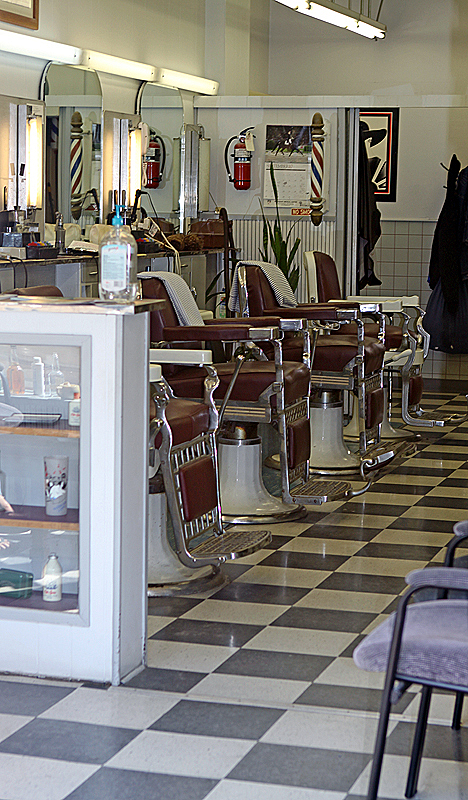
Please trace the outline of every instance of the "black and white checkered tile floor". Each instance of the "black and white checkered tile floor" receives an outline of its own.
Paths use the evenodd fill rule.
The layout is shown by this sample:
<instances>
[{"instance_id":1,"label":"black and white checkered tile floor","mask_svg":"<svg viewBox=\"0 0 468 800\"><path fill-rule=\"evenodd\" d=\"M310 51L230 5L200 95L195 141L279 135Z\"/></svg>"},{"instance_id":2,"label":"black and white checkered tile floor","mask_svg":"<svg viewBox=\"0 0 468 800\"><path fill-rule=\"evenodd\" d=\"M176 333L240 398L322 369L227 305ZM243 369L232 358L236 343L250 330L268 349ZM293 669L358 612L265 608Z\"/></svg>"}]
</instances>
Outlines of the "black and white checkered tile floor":
<instances>
[{"instance_id":1,"label":"black and white checkered tile floor","mask_svg":"<svg viewBox=\"0 0 468 800\"><path fill-rule=\"evenodd\" d=\"M212 595L151 599L149 610L148 668L123 687L109 687L0 676L0 800L275 800L357 800L365 795L383 676L359 672L352 660L353 648L367 632L394 609L397 596L405 589L404 576L412 569L441 561L455 522L468 517L468 425L425 433L417 454L400 465L391 467L364 497L311 510L305 521L274 527L271 547L228 567L232 582ZM420 780L420 796L430 800L459 800L468 796L468 730L455 734L450 728L452 697L440 693L435 696ZM379 797L403 798L410 737L415 719L417 697L409 691L394 710ZM427 407L464 411L465 400L449 391L427 393Z\"/></svg>"}]
</instances>

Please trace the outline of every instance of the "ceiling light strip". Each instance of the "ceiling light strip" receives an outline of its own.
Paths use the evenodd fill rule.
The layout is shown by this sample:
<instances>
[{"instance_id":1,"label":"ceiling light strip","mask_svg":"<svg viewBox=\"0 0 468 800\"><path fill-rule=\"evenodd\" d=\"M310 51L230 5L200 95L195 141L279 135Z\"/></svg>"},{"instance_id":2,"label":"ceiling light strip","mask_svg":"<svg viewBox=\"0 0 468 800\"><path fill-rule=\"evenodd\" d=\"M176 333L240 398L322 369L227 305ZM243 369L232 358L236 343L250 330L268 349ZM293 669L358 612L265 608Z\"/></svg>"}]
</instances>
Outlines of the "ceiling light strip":
<instances>
[{"instance_id":1,"label":"ceiling light strip","mask_svg":"<svg viewBox=\"0 0 468 800\"><path fill-rule=\"evenodd\" d=\"M350 9L328 0L275 0L278 2L298 12L345 29L372 39L384 38L386 34L386 27L378 22L371 19Z\"/></svg>"}]
</instances>

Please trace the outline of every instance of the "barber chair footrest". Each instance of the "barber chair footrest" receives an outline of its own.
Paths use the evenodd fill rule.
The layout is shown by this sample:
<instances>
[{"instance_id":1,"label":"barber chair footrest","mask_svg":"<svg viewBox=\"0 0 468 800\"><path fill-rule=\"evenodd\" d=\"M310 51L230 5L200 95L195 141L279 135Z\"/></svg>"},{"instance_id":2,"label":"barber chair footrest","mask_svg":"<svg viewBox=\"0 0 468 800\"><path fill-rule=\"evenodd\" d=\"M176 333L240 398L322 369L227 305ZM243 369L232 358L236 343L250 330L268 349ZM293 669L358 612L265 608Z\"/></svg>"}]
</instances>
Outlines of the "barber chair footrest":
<instances>
[{"instance_id":1,"label":"barber chair footrest","mask_svg":"<svg viewBox=\"0 0 468 800\"><path fill-rule=\"evenodd\" d=\"M271 532L266 530L260 531L231 531L218 535L212 536L197 546L190 549L190 555L194 558L218 558L224 561L243 557L255 552L263 547L271 541Z\"/></svg>"},{"instance_id":2,"label":"barber chair footrest","mask_svg":"<svg viewBox=\"0 0 468 800\"><path fill-rule=\"evenodd\" d=\"M319 505L328 501L340 500L345 497L352 487L349 482L337 480L324 480L312 479L298 488L291 489L290 494L293 502L308 505Z\"/></svg>"},{"instance_id":3,"label":"barber chair footrest","mask_svg":"<svg viewBox=\"0 0 468 800\"><path fill-rule=\"evenodd\" d=\"M444 414L443 412L429 411L423 411L417 412L415 417L408 411L408 418L405 418L405 422L409 425L413 426L428 427L441 427L452 424L459 424L467 420L467 415L453 414Z\"/></svg>"}]
</instances>

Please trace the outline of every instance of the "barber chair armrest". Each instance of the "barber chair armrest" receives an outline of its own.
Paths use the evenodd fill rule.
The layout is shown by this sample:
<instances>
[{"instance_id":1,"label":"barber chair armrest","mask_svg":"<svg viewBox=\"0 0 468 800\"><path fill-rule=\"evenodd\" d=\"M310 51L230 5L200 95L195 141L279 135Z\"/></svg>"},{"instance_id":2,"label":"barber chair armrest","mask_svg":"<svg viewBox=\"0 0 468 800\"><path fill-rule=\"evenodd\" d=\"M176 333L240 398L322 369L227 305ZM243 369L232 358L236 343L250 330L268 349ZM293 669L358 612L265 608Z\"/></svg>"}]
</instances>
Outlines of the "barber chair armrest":
<instances>
[{"instance_id":1,"label":"barber chair armrest","mask_svg":"<svg viewBox=\"0 0 468 800\"><path fill-rule=\"evenodd\" d=\"M468 590L468 569L456 567L433 567L435 568L414 570L407 575L405 579L408 584L413 588L419 588L428 586L432 586L443 589Z\"/></svg>"},{"instance_id":2,"label":"barber chair armrest","mask_svg":"<svg viewBox=\"0 0 468 800\"><path fill-rule=\"evenodd\" d=\"M191 326L184 326L164 327L163 334L165 340L173 342L198 341L202 342L217 341L241 341L272 340L280 338L280 332L277 326L258 328L253 328L248 325L234 324L227 323L217 325Z\"/></svg>"},{"instance_id":3,"label":"barber chair armrest","mask_svg":"<svg viewBox=\"0 0 468 800\"><path fill-rule=\"evenodd\" d=\"M301 304L295 307L289 308L282 307L280 311L281 317L287 319L305 319L313 321L330 321L332 322L351 319L355 320L359 312L359 308L356 304L344 303L345 308L336 308L331 304L320 304ZM278 315L278 309L266 309L264 314L269 315L276 313Z\"/></svg>"},{"instance_id":4,"label":"barber chair armrest","mask_svg":"<svg viewBox=\"0 0 468 800\"><path fill-rule=\"evenodd\" d=\"M202 366L206 364L212 364L212 354L211 350L207 350L193 349L195 350L183 349L179 350L175 349L165 349L151 348L149 352L149 357L150 365L165 364L176 364L190 366Z\"/></svg>"},{"instance_id":5,"label":"barber chair armrest","mask_svg":"<svg viewBox=\"0 0 468 800\"><path fill-rule=\"evenodd\" d=\"M224 319L216 318L218 319L205 320L205 325L229 325L234 324L247 325L251 327L258 327L263 328L266 326L280 327L281 320L276 310L276 313L267 317L264 316L260 317L240 317Z\"/></svg>"}]
</instances>

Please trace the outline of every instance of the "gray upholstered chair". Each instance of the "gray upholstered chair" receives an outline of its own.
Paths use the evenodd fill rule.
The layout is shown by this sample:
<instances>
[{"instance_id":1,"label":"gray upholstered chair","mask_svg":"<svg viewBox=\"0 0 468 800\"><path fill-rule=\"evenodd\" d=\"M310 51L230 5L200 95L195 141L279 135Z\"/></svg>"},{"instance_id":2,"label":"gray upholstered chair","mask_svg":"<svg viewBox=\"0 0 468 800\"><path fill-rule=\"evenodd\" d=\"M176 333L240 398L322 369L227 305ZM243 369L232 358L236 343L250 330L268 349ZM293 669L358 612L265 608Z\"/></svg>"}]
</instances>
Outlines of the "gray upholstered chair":
<instances>
[{"instance_id":1,"label":"gray upholstered chair","mask_svg":"<svg viewBox=\"0 0 468 800\"><path fill-rule=\"evenodd\" d=\"M373 800L377 797L391 707L398 701L409 686L414 683L422 686L421 697L405 793L405 798L413 797L416 792L433 687L456 692L456 702L452 727L459 728L463 697L468 691L468 599L447 597L448 590L468 590L468 569L445 566L413 571L405 578L410 588L400 600L397 611L367 636L354 651L353 658L358 667L370 671L386 671L380 714L368 791L368 800ZM439 598L419 603L410 603L414 596L428 587L439 590ZM461 541L460 535L455 539Z\"/></svg>"}]
</instances>

